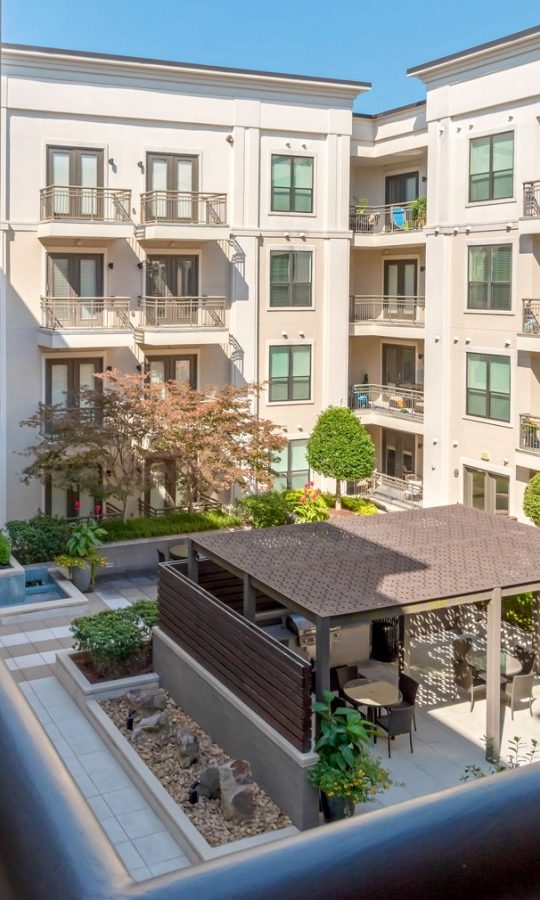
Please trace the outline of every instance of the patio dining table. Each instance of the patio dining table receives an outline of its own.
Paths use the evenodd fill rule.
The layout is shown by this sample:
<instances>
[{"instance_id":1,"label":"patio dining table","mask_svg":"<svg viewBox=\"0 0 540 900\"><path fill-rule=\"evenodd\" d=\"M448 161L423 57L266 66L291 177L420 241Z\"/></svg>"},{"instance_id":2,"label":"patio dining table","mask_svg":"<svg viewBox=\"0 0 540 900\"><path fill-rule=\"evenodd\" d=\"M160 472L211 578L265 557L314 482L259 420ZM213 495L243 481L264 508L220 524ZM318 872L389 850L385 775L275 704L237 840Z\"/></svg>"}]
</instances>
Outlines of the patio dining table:
<instances>
[{"instance_id":1,"label":"patio dining table","mask_svg":"<svg viewBox=\"0 0 540 900\"><path fill-rule=\"evenodd\" d=\"M519 659L506 652L501 652L500 657L500 670L502 675L509 678L519 674L522 670L522 664ZM471 651L466 656L467 662L480 672L485 672L487 665L487 653Z\"/></svg>"},{"instance_id":2,"label":"patio dining table","mask_svg":"<svg viewBox=\"0 0 540 900\"><path fill-rule=\"evenodd\" d=\"M391 706L401 702L403 698L400 690L394 684L384 681L370 681L367 679L353 679L345 684L343 690L344 695L356 705L366 706L368 713L368 719L374 722L376 710L381 707Z\"/></svg>"}]
</instances>

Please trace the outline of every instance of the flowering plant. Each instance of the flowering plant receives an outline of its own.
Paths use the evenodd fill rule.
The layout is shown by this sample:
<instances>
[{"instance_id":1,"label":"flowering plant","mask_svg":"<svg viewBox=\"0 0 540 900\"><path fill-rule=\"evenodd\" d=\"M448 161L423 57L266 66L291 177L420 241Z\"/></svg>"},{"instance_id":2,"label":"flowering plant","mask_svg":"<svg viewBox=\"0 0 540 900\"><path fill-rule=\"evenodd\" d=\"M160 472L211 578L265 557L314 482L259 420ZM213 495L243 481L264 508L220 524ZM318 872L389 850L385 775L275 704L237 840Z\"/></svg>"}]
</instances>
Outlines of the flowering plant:
<instances>
[{"instance_id":1,"label":"flowering plant","mask_svg":"<svg viewBox=\"0 0 540 900\"><path fill-rule=\"evenodd\" d=\"M370 801L377 793L388 789L391 785L388 771L381 767L379 759L371 757L367 752L356 761L355 765L344 772L330 766L325 762L319 761L309 773L310 782L321 791L325 792L330 798L337 796L350 799L356 804Z\"/></svg>"},{"instance_id":2,"label":"flowering plant","mask_svg":"<svg viewBox=\"0 0 540 900\"><path fill-rule=\"evenodd\" d=\"M301 524L326 520L329 516L327 505L319 489L314 488L313 482L307 482L293 510L296 518L296 522Z\"/></svg>"}]
</instances>

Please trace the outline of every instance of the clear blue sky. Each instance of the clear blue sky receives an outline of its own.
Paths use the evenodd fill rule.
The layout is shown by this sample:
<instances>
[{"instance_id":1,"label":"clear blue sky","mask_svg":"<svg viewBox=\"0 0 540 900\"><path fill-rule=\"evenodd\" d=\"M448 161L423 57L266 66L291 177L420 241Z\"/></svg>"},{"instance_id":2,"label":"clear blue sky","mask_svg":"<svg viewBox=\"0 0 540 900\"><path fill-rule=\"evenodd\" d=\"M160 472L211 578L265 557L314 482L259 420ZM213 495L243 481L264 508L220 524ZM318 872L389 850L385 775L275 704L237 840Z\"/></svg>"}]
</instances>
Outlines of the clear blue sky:
<instances>
[{"instance_id":1,"label":"clear blue sky","mask_svg":"<svg viewBox=\"0 0 540 900\"><path fill-rule=\"evenodd\" d=\"M405 77L406 68L540 23L540 3L536 0L452 0L443 4L440 0L293 0L279 3L257 0L94 0L4 0L3 41L173 59L184 61L372 81L374 90L355 104L358 111L374 112L422 99L423 87L418 80Z\"/></svg>"}]
</instances>

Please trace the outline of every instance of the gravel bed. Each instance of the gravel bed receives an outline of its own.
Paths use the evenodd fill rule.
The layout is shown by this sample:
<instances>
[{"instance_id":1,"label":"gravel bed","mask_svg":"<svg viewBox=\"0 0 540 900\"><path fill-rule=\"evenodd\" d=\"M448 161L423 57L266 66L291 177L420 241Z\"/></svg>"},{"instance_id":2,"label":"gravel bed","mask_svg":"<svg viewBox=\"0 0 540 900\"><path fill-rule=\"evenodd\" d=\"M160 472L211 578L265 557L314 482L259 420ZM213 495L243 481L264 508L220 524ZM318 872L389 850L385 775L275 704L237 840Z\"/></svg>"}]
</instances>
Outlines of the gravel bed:
<instances>
[{"instance_id":1,"label":"gravel bed","mask_svg":"<svg viewBox=\"0 0 540 900\"><path fill-rule=\"evenodd\" d=\"M281 811L259 786L255 783L255 798L256 814L250 822L236 823L225 820L222 813L220 801L201 797L196 805L189 804L188 791L192 784L198 780L200 772L208 766L226 763L232 760L218 745L214 743L203 729L169 698L167 712L172 726L185 728L198 737L201 750L201 760L185 770L178 765L176 745L165 736L157 734L132 745L166 790L180 806L209 844L214 847L244 838L287 827L292 824L287 815ZM125 726L131 703L122 697L101 702L101 706L123 735L129 740L131 735Z\"/></svg>"}]
</instances>

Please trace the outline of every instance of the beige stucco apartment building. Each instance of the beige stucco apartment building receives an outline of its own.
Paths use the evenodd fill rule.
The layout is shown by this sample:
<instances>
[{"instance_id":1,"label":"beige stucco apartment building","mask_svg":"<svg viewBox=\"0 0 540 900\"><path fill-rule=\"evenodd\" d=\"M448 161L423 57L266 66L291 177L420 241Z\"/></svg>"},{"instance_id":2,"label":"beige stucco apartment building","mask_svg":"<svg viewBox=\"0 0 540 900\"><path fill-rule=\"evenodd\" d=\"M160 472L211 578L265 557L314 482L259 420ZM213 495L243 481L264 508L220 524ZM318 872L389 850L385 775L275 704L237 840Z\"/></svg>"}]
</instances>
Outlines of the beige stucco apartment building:
<instances>
[{"instance_id":1,"label":"beige stucco apartment building","mask_svg":"<svg viewBox=\"0 0 540 900\"><path fill-rule=\"evenodd\" d=\"M3 52L0 250L4 276L0 309L0 520L31 516L39 510L71 516L77 498L88 511L93 499L18 479L31 434L18 425L43 400L65 402L98 371L114 366L128 372L148 371L153 379L181 378L196 386L266 381L259 412L286 429L288 447L281 460L279 485L299 486L308 477L304 446L319 412L329 405L350 403L375 438L379 476L371 487L384 499L404 504L466 503L520 516L524 486L540 464L540 28L409 70L426 84L426 101L371 117L352 113L353 101L369 84L8 45ZM177 499L174 474L156 460L157 482L139 499L156 509Z\"/></svg>"}]
</instances>

